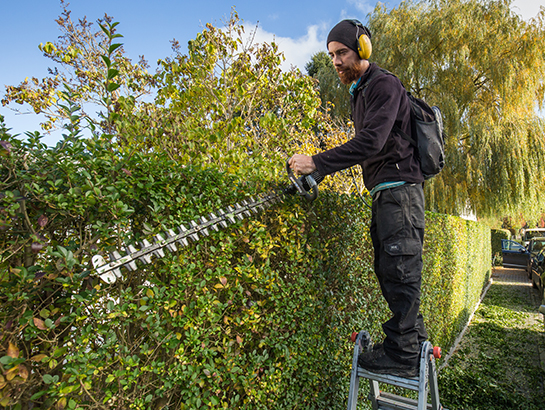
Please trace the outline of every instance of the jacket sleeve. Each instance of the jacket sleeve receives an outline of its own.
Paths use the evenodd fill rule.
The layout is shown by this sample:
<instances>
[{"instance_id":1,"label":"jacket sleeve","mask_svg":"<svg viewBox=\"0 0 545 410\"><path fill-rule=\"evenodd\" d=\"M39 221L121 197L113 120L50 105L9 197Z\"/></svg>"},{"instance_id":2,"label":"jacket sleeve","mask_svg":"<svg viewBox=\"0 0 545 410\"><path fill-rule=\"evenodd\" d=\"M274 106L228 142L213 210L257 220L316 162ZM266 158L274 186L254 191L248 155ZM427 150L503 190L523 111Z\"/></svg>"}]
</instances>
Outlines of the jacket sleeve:
<instances>
[{"instance_id":1,"label":"jacket sleeve","mask_svg":"<svg viewBox=\"0 0 545 410\"><path fill-rule=\"evenodd\" d=\"M356 164L360 164L376 155L383 149L387 139L391 132L395 122L404 90L397 79L390 75L384 75L376 78L368 86L365 98L365 112L354 112L353 116L356 123L363 116L361 128L356 133L354 137L345 143L329 150L313 156L316 167L321 174L328 175L337 171L348 168ZM363 108L363 104L355 104L356 109ZM357 94L355 98L364 98Z\"/></svg>"}]
</instances>

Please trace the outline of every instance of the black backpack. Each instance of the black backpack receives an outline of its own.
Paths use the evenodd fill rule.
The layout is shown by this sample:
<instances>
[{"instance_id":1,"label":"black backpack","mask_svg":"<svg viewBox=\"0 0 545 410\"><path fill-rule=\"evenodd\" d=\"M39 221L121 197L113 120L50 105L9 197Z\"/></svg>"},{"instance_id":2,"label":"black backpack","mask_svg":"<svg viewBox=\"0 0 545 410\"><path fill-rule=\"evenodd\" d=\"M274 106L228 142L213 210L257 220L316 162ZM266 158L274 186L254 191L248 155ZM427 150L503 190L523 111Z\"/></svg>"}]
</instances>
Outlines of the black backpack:
<instances>
[{"instance_id":1,"label":"black backpack","mask_svg":"<svg viewBox=\"0 0 545 410\"><path fill-rule=\"evenodd\" d=\"M399 134L417 148L418 157L421 169L425 179L428 179L438 174L444 168L444 145L443 124L441 112L439 108L435 106L431 107L422 99L414 97L412 94L406 91L410 102L412 134L416 139L411 138L396 125L394 127ZM371 81L380 74L386 74L395 75L384 69L380 68L371 75L363 86L363 95L365 100L365 90Z\"/></svg>"}]
</instances>

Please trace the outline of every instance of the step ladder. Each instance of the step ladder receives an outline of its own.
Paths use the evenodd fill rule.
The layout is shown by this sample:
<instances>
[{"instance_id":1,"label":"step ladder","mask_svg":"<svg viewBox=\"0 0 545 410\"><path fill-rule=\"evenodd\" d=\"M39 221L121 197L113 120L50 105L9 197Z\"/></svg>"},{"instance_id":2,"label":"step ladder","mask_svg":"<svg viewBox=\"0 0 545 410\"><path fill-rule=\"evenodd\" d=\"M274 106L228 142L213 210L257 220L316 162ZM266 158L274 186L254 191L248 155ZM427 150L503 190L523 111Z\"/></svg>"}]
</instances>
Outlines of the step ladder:
<instances>
[{"instance_id":1,"label":"step ladder","mask_svg":"<svg viewBox=\"0 0 545 410\"><path fill-rule=\"evenodd\" d=\"M406 378L389 375L373 373L365 369L358 367L358 358L360 353L368 350L371 346L371 340L368 331L362 331L358 333L353 333L351 339L355 342L347 410L356 410L360 377L370 381L370 392L369 396L373 410L385 409L392 410L447 410L440 404L435 363L435 359L440 357L442 350L438 347L433 347L431 343L427 341L422 344L419 377ZM379 383L389 384L418 392L418 400L380 391ZM431 396L431 403L427 402L429 392Z\"/></svg>"}]
</instances>

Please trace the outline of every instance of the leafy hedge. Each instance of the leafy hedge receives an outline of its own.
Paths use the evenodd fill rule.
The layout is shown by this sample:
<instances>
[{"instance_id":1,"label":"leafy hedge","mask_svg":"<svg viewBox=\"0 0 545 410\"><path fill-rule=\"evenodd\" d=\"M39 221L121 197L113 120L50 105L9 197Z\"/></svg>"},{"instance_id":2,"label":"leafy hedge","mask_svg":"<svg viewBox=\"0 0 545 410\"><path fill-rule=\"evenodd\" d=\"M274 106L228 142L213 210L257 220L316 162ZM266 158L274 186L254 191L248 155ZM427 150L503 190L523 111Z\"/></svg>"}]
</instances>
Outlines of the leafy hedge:
<instances>
[{"instance_id":1,"label":"leafy hedge","mask_svg":"<svg viewBox=\"0 0 545 410\"><path fill-rule=\"evenodd\" d=\"M70 134L56 148L46 148L36 136L23 143L2 129L0 204L1 224L0 333L0 405L6 407L72 408L291 409L344 409L348 390L352 346L347 337L354 331L367 328L375 339L380 338L380 324L389 317L372 270L372 251L368 232L369 212L356 197L325 192L312 205L292 196L264 212L211 235L124 276L114 284L102 283L91 270L90 256L119 249L123 243L133 243L236 202L250 194L275 188L270 184L249 183L212 170L180 166L159 153L120 153L99 138L86 139ZM490 231L482 225L447 216L428 213L422 307L432 341L447 349L464 324L490 274Z\"/></svg>"},{"instance_id":2,"label":"leafy hedge","mask_svg":"<svg viewBox=\"0 0 545 410\"><path fill-rule=\"evenodd\" d=\"M501 239L511 239L511 232L506 229L491 229L491 239L492 257L495 265L502 265L502 250Z\"/></svg>"},{"instance_id":3,"label":"leafy hedge","mask_svg":"<svg viewBox=\"0 0 545 410\"><path fill-rule=\"evenodd\" d=\"M433 342L445 349L451 347L456 337L466 324L480 297L483 289L490 279L491 269L490 257L491 253L490 229L486 225L443 214L427 213L427 222L424 252L423 287L422 308L429 334Z\"/></svg>"}]
</instances>

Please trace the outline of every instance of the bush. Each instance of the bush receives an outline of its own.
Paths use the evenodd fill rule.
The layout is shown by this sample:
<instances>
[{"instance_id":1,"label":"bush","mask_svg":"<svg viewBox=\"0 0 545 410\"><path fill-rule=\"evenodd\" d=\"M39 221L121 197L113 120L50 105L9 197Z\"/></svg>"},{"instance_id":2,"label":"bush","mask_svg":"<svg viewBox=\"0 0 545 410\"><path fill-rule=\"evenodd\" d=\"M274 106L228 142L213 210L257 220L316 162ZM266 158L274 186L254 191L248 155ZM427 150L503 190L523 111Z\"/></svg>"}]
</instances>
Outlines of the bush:
<instances>
[{"instance_id":1,"label":"bush","mask_svg":"<svg viewBox=\"0 0 545 410\"><path fill-rule=\"evenodd\" d=\"M390 316L373 274L372 249L367 229L370 215L358 198L326 191L312 204L302 203L298 197L288 197L267 211L230 226L132 272L123 271L123 278L111 285L100 281L91 267L91 256L111 252L182 224L239 201L261 189L213 170L181 166L158 153L119 153L99 138L85 139L71 133L54 149L44 147L36 136L25 143L10 137L4 128L1 156L2 272L0 320L4 327L0 339L4 350L0 363L3 374L0 404L65 408L85 407L146 408L305 408L322 409L343 408L347 396L352 346L347 337L354 331L367 329L375 340L381 337L380 325ZM490 272L489 261L489 231L481 225L451 217L427 213L422 309L433 342L448 348L470 313Z\"/></svg>"},{"instance_id":2,"label":"bush","mask_svg":"<svg viewBox=\"0 0 545 410\"><path fill-rule=\"evenodd\" d=\"M502 250L501 239L511 239L511 232L506 229L491 229L491 237L492 259L495 266L502 266Z\"/></svg>"},{"instance_id":3,"label":"bush","mask_svg":"<svg viewBox=\"0 0 545 410\"><path fill-rule=\"evenodd\" d=\"M427 220L424 255L422 310L432 342L444 348L450 348L459 332L463 329L479 300L483 289L490 279L491 270L490 257L490 230L483 224L443 214L427 213Z\"/></svg>"}]
</instances>

